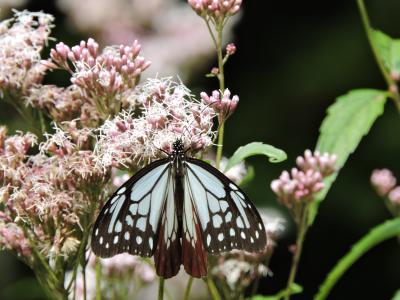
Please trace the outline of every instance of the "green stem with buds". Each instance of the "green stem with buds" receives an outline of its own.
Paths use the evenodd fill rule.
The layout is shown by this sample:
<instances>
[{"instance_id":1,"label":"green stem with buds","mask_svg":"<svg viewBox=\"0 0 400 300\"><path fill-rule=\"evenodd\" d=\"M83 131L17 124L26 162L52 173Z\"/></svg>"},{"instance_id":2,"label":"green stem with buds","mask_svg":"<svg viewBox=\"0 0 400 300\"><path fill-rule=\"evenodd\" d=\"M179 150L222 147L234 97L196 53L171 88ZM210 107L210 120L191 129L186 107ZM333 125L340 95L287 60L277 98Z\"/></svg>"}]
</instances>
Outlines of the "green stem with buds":
<instances>
[{"instance_id":1,"label":"green stem with buds","mask_svg":"<svg viewBox=\"0 0 400 300\"><path fill-rule=\"evenodd\" d=\"M379 53L377 45L373 37L373 29L371 26L366 8L363 0L357 0L358 7L361 17L363 25L371 48L376 61L381 72L387 84L390 93L390 97L394 102L398 111L400 112L400 96L397 85L395 81L391 76L389 72L385 66L382 58Z\"/></svg>"},{"instance_id":2,"label":"green stem with buds","mask_svg":"<svg viewBox=\"0 0 400 300\"><path fill-rule=\"evenodd\" d=\"M225 88L224 64L224 59L222 51L222 47L223 29L224 22L220 21L216 26L217 32L217 37L216 42L218 62L218 73L219 87L221 95L223 95ZM223 145L224 133L225 117L221 114L219 118L218 141L216 159L216 168L219 169L222 156Z\"/></svg>"},{"instance_id":3,"label":"green stem with buds","mask_svg":"<svg viewBox=\"0 0 400 300\"><path fill-rule=\"evenodd\" d=\"M307 221L309 206L309 204L305 204L304 208L303 208L299 224L298 225L298 231L296 243L295 247L295 252L293 256L291 268L287 284L285 300L289 300L291 295L292 287L294 283L299 263L302 251L304 241L305 237L308 227Z\"/></svg>"}]
</instances>

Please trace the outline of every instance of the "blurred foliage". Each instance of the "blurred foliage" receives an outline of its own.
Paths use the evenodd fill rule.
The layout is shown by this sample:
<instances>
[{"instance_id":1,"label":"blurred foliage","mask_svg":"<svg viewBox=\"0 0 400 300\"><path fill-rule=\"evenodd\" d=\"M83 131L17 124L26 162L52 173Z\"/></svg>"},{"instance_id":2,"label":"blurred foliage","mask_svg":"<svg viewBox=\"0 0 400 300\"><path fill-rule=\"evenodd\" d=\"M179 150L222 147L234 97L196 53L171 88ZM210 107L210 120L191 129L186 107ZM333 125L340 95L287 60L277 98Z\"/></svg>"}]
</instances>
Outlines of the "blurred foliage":
<instances>
[{"instance_id":1,"label":"blurred foliage","mask_svg":"<svg viewBox=\"0 0 400 300\"><path fill-rule=\"evenodd\" d=\"M254 166L256 175L254 179L245 189L258 205L279 207L268 184L284 169L290 168L294 164L295 158L307 148L314 148L318 134L318 129L328 106L332 104L335 98L354 88L370 88L385 89L385 85L374 60L361 24L355 1L244 1L243 16L236 29L236 43L238 51L226 67L227 86L241 98L237 111L227 122L225 146L227 156L240 146L254 140L265 142L286 150L288 161L278 164L265 164L265 158L252 158L249 162ZM320 283L339 258L347 252L350 246L373 227L390 217L382 201L373 191L369 184L369 177L372 170L379 167L389 167L400 177L399 116L391 102L387 104L384 116L378 119L368 136L364 138L356 152L349 159L322 205L313 227L309 230L297 280L305 289L298 299L309 299L317 290ZM382 244L365 255L362 262L353 266L331 293L331 299L390 299L399 287L400 265L399 244L392 240ZM288 235L281 240L270 265L274 275L265 279L260 286L259 293L273 294L285 287L291 255L287 248L294 240L293 231L289 231ZM371 0L366 2L373 26L393 37L400 37L400 24L398 20L400 0ZM56 15L57 26L53 35L67 44L73 44L83 38L79 33L72 30L70 24L65 24L62 14L56 10L53 1L32 1L26 7L31 10L42 10ZM30 273L12 256L1 252L0 263L3 271L0 275L0 290L7 291L3 287L13 284ZM0 101L0 120L14 130L27 128L12 108ZM198 74L192 77L192 84L199 90L215 88L217 83ZM0 295L0 299L26 299L34 287L23 285L26 295L22 297ZM65 80L55 71L45 80L65 85ZM207 73L215 63L205 64L203 73ZM288 219L287 227L291 229L292 225Z\"/></svg>"}]
</instances>

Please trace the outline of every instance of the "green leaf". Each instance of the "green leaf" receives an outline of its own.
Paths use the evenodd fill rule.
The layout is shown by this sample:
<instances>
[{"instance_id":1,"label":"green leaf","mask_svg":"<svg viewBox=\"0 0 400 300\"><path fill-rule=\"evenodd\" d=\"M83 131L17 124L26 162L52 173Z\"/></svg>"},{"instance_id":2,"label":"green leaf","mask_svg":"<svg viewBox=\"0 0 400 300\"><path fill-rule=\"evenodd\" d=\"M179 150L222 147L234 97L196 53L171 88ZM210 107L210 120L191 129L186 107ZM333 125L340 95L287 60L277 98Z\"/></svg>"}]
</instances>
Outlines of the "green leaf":
<instances>
[{"instance_id":1,"label":"green leaf","mask_svg":"<svg viewBox=\"0 0 400 300\"><path fill-rule=\"evenodd\" d=\"M273 163L277 163L285 160L287 157L286 153L283 151L270 145L259 142L253 142L243 146L239 147L228 161L225 171L229 170L231 168L242 161L248 157L258 155L264 155L269 157L269 161Z\"/></svg>"},{"instance_id":2,"label":"green leaf","mask_svg":"<svg viewBox=\"0 0 400 300\"><path fill-rule=\"evenodd\" d=\"M391 72L395 72L400 74L400 39L394 39L389 36L378 30L373 30L372 36L378 49L379 55L382 59L384 63L386 68Z\"/></svg>"},{"instance_id":3,"label":"green leaf","mask_svg":"<svg viewBox=\"0 0 400 300\"><path fill-rule=\"evenodd\" d=\"M392 300L400 300L400 290L398 290L393 297Z\"/></svg>"},{"instance_id":4,"label":"green leaf","mask_svg":"<svg viewBox=\"0 0 400 300\"><path fill-rule=\"evenodd\" d=\"M350 251L343 257L339 261L336 265L331 271L328 275L323 283L320 287L318 294L314 298L314 300L324 300L328 295L331 290L336 283L351 266L364 254L369 250L375 246L388 239L400 235L400 217L392 220L387 221L375 227L366 235L352 247Z\"/></svg>"},{"instance_id":5,"label":"green leaf","mask_svg":"<svg viewBox=\"0 0 400 300\"><path fill-rule=\"evenodd\" d=\"M254 297L249 298L249 300L279 300L285 297L286 293L286 289L279 291L277 294L269 296L258 295L252 296ZM293 283L291 287L291 294L298 294L303 292L303 287L295 283Z\"/></svg>"},{"instance_id":6,"label":"green leaf","mask_svg":"<svg viewBox=\"0 0 400 300\"><path fill-rule=\"evenodd\" d=\"M385 91L369 89L352 90L348 94L338 97L334 104L329 107L327 111L327 115L323 121L320 128L320 135L317 144L316 149L323 153L326 152L337 155L336 167L338 170L343 167L349 156L358 146L363 136L367 134L378 117L383 113L387 95ZM309 222L312 223L316 215L319 203L324 199L332 184L336 179L338 171L325 180L325 187L318 196L316 201L310 208Z\"/></svg>"}]
</instances>

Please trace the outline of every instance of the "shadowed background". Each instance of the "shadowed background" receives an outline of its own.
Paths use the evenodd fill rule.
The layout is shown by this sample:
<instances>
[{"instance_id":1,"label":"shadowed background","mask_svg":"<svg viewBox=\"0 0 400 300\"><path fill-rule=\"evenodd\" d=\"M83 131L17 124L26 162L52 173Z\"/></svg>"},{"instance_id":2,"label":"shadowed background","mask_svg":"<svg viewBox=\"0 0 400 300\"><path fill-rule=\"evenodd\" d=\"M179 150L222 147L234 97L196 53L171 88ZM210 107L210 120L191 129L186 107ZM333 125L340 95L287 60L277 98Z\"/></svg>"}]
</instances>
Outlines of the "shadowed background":
<instances>
[{"instance_id":1,"label":"shadowed background","mask_svg":"<svg viewBox=\"0 0 400 300\"><path fill-rule=\"evenodd\" d=\"M373 57L360 21L355 1L244 1L242 15L234 30L234 41L238 50L226 66L226 82L231 91L241 97L237 112L227 122L225 145L225 155L232 154L237 147L252 141L263 141L285 150L289 156L286 162L274 165L267 163L264 158L253 158L247 162L255 167L256 177L245 189L258 206L278 207L286 216L285 208L280 207L268 185L281 171L294 165L296 156L301 155L306 148L313 149L317 139L319 126L325 115L325 110L337 97L354 88L386 88L385 84ZM349 249L351 245L368 232L370 228L391 217L382 202L369 185L369 175L374 168L388 167L400 178L399 116L392 103L388 102L383 116L379 118L368 136L364 138L356 152L349 159L322 205L315 223L309 231L305 244L297 280L305 289L304 293L293 299L310 299L315 293L326 274ZM396 240L390 240L373 249L358 261L334 288L329 299L389 299L400 286L400 247ZM286 234L278 241L278 246L270 265L273 276L262 280L259 292L271 294L285 287L291 259L288 248L294 241L295 236L293 224L288 217ZM398 17L400 10L400 0L378 0L366 2L373 26L394 37L400 37L400 23ZM88 36L73 30L67 23L65 16L51 1L30 1L25 7L33 11L41 10L56 15L56 27L51 36L72 46ZM0 253L0 291L15 286L23 278L33 276L29 270L10 254ZM217 87L216 82L202 76L216 64L213 60L204 62L201 70L192 74L186 84L197 92L201 90L210 91ZM0 121L14 130L25 127L12 108L0 101ZM33 298L36 287L20 283L22 295L17 299ZM65 85L68 79L57 72L47 77L48 82Z\"/></svg>"}]
</instances>

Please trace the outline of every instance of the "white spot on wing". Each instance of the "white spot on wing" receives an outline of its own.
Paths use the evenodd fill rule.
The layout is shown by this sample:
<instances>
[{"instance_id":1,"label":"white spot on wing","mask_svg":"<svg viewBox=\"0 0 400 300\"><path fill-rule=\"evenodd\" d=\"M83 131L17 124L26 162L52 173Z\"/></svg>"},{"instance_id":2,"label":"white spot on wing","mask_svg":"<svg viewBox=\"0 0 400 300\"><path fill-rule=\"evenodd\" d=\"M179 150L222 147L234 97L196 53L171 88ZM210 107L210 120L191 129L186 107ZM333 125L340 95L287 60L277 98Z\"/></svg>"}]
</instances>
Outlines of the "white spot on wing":
<instances>
[{"instance_id":1,"label":"white spot on wing","mask_svg":"<svg viewBox=\"0 0 400 300\"><path fill-rule=\"evenodd\" d=\"M246 236L244 232L242 230L241 235L241 236L244 240L246 237Z\"/></svg>"},{"instance_id":2,"label":"white spot on wing","mask_svg":"<svg viewBox=\"0 0 400 300\"><path fill-rule=\"evenodd\" d=\"M240 196L238 197L242 198L244 201L245 197L242 192L238 191L235 192Z\"/></svg>"},{"instance_id":3,"label":"white spot on wing","mask_svg":"<svg viewBox=\"0 0 400 300\"><path fill-rule=\"evenodd\" d=\"M239 211L241 216L244 220L244 222L246 226L246 228L250 228L250 224L248 220L247 216L241 203L242 200L241 200L237 194L232 191L231 190L230 196L231 194L231 197L235 203Z\"/></svg>"},{"instance_id":4,"label":"white spot on wing","mask_svg":"<svg viewBox=\"0 0 400 300\"><path fill-rule=\"evenodd\" d=\"M122 228L122 223L118 220L115 226L115 230L117 233L121 232Z\"/></svg>"},{"instance_id":5,"label":"white spot on wing","mask_svg":"<svg viewBox=\"0 0 400 300\"><path fill-rule=\"evenodd\" d=\"M229 183L229 187L233 190L235 190L235 191L239 189L232 183Z\"/></svg>"},{"instance_id":6,"label":"white spot on wing","mask_svg":"<svg viewBox=\"0 0 400 300\"><path fill-rule=\"evenodd\" d=\"M123 187L116 193L120 195L121 194L125 192L126 191L126 187Z\"/></svg>"},{"instance_id":7,"label":"white spot on wing","mask_svg":"<svg viewBox=\"0 0 400 300\"><path fill-rule=\"evenodd\" d=\"M117 195L113 197L111 201L111 204L114 204L115 202L119 197L119 195Z\"/></svg>"},{"instance_id":8,"label":"white spot on wing","mask_svg":"<svg viewBox=\"0 0 400 300\"><path fill-rule=\"evenodd\" d=\"M218 212L220 210L220 206L217 198L215 198L212 194L208 193L207 194L208 198L208 202L209 206L211 212L214 213ZM194 190L194 194L197 198L198 196L197 192L195 192ZM201 199L196 199L199 201L204 201ZM199 189L205 190L201 187ZM197 185L194 186L198 187Z\"/></svg>"},{"instance_id":9,"label":"white spot on wing","mask_svg":"<svg viewBox=\"0 0 400 300\"><path fill-rule=\"evenodd\" d=\"M115 244L117 244L119 239L119 237L117 236L115 236L113 242Z\"/></svg>"},{"instance_id":10,"label":"white spot on wing","mask_svg":"<svg viewBox=\"0 0 400 300\"><path fill-rule=\"evenodd\" d=\"M235 230L232 228L230 228L230 232L229 230L230 236L235 236Z\"/></svg>"},{"instance_id":11,"label":"white spot on wing","mask_svg":"<svg viewBox=\"0 0 400 300\"><path fill-rule=\"evenodd\" d=\"M152 251L153 248L153 240L151 236L149 239L149 246Z\"/></svg>"},{"instance_id":12,"label":"white spot on wing","mask_svg":"<svg viewBox=\"0 0 400 300\"><path fill-rule=\"evenodd\" d=\"M136 215L137 214L138 204L136 203L132 204L131 204L129 208L129 212L130 211L132 215Z\"/></svg>"},{"instance_id":13,"label":"white spot on wing","mask_svg":"<svg viewBox=\"0 0 400 300\"><path fill-rule=\"evenodd\" d=\"M225 221L228 222L230 222L232 218L232 213L230 212L228 212L225 217Z\"/></svg>"},{"instance_id":14,"label":"white spot on wing","mask_svg":"<svg viewBox=\"0 0 400 300\"><path fill-rule=\"evenodd\" d=\"M255 234L255 235L258 240L259 236L259 233L256 229Z\"/></svg>"},{"instance_id":15,"label":"white spot on wing","mask_svg":"<svg viewBox=\"0 0 400 300\"><path fill-rule=\"evenodd\" d=\"M99 242L100 245L104 244L103 243L103 237L100 237Z\"/></svg>"},{"instance_id":16,"label":"white spot on wing","mask_svg":"<svg viewBox=\"0 0 400 300\"><path fill-rule=\"evenodd\" d=\"M97 236L99 231L98 227L95 231L95 236Z\"/></svg>"},{"instance_id":17,"label":"white spot on wing","mask_svg":"<svg viewBox=\"0 0 400 300\"><path fill-rule=\"evenodd\" d=\"M130 234L127 230L124 235L125 240L129 240L130 238Z\"/></svg>"},{"instance_id":18,"label":"white spot on wing","mask_svg":"<svg viewBox=\"0 0 400 300\"><path fill-rule=\"evenodd\" d=\"M127 215L125 219L126 222L128 226L132 226L133 224L133 220L131 216L129 215Z\"/></svg>"},{"instance_id":19,"label":"white spot on wing","mask_svg":"<svg viewBox=\"0 0 400 300\"><path fill-rule=\"evenodd\" d=\"M213 218L213 226L216 228L220 228L221 225L223 221L220 215L214 215Z\"/></svg>"},{"instance_id":20,"label":"white spot on wing","mask_svg":"<svg viewBox=\"0 0 400 300\"><path fill-rule=\"evenodd\" d=\"M137 244L139 244L139 246L142 242L142 238L139 236L137 236L136 239Z\"/></svg>"},{"instance_id":21,"label":"white spot on wing","mask_svg":"<svg viewBox=\"0 0 400 300\"><path fill-rule=\"evenodd\" d=\"M147 195L140 203L139 201L139 208L138 210L139 214L145 215L148 214L149 209L150 205L150 203L151 195Z\"/></svg>"},{"instance_id":22,"label":"white spot on wing","mask_svg":"<svg viewBox=\"0 0 400 300\"><path fill-rule=\"evenodd\" d=\"M108 228L108 233L111 233L113 229L115 222L119 214L121 208L125 200L125 195L121 195L118 201L118 202L115 203L115 208L112 214L112 215Z\"/></svg>"},{"instance_id":23,"label":"white spot on wing","mask_svg":"<svg viewBox=\"0 0 400 300\"><path fill-rule=\"evenodd\" d=\"M244 225L242 220L239 216L238 218L237 216L236 223L239 228L244 228Z\"/></svg>"},{"instance_id":24,"label":"white spot on wing","mask_svg":"<svg viewBox=\"0 0 400 300\"><path fill-rule=\"evenodd\" d=\"M207 236L207 246L210 246L211 241L211 237L209 233Z\"/></svg>"},{"instance_id":25,"label":"white spot on wing","mask_svg":"<svg viewBox=\"0 0 400 300\"><path fill-rule=\"evenodd\" d=\"M218 236L218 240L221 241L225 238L224 237L223 233L219 233Z\"/></svg>"},{"instance_id":26,"label":"white spot on wing","mask_svg":"<svg viewBox=\"0 0 400 300\"><path fill-rule=\"evenodd\" d=\"M226 201L220 201L219 203L221 207L222 212L225 212L226 210L229 206L228 202Z\"/></svg>"},{"instance_id":27,"label":"white spot on wing","mask_svg":"<svg viewBox=\"0 0 400 300\"><path fill-rule=\"evenodd\" d=\"M144 217L142 217L138 219L136 225L136 227L140 230L144 232L145 231L146 223L146 218Z\"/></svg>"}]
</instances>

